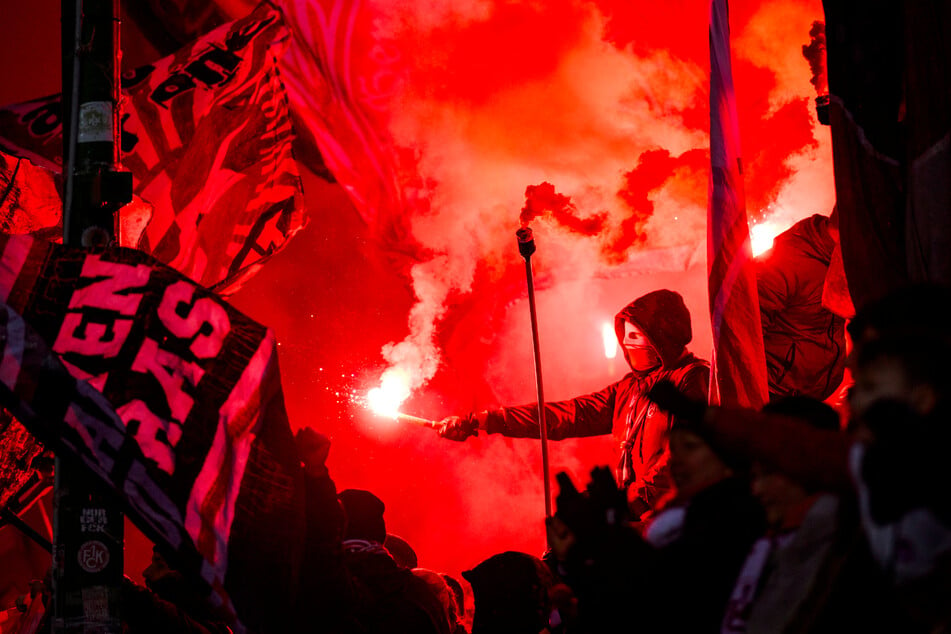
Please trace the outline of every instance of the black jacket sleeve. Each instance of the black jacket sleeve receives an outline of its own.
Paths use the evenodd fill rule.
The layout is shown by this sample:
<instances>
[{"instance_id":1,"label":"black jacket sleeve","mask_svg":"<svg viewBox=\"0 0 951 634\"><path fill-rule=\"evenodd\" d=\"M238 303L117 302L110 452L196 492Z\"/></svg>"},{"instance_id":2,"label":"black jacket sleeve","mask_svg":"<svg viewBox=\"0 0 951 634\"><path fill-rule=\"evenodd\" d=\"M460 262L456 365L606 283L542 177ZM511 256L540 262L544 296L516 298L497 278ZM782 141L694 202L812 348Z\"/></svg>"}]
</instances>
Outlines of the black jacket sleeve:
<instances>
[{"instance_id":1,"label":"black jacket sleeve","mask_svg":"<svg viewBox=\"0 0 951 634\"><path fill-rule=\"evenodd\" d=\"M620 381L612 384L597 392L562 401L545 403L545 417L548 428L548 437L553 440L575 437L583 437L608 434L612 431L614 420L615 402ZM499 433L509 437L525 437L538 438L540 434L538 424L538 411L537 404L528 404L516 407L507 407L488 412L486 427L487 433Z\"/></svg>"}]
</instances>

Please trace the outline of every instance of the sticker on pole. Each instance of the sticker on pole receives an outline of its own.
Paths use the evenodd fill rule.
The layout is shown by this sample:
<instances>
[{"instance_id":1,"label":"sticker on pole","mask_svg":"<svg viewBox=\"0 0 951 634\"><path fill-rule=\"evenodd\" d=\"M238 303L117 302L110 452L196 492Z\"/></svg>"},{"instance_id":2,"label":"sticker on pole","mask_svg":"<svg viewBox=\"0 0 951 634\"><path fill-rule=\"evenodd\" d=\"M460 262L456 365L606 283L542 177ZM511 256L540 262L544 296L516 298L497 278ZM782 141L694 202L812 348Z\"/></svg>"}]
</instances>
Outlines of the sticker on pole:
<instances>
[{"instance_id":1,"label":"sticker on pole","mask_svg":"<svg viewBox=\"0 0 951 634\"><path fill-rule=\"evenodd\" d=\"M101 142L111 142L113 138L113 123L112 119L113 113L111 102L98 101L82 103L79 112L78 143Z\"/></svg>"},{"instance_id":2,"label":"sticker on pole","mask_svg":"<svg viewBox=\"0 0 951 634\"><path fill-rule=\"evenodd\" d=\"M89 573L97 573L102 571L108 565L110 557L108 549L106 545L100 541L96 540L91 540L84 543L80 548L78 554L78 562L82 569Z\"/></svg>"}]
</instances>

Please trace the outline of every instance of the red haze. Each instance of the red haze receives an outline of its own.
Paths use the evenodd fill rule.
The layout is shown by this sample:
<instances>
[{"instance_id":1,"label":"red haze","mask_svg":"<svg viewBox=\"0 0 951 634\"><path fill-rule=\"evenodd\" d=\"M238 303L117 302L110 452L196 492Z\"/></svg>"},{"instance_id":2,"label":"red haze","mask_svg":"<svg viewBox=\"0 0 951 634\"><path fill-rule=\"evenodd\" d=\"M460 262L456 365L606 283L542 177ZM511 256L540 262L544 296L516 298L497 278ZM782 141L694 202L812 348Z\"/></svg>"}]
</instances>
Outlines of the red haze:
<instances>
[{"instance_id":1,"label":"red haze","mask_svg":"<svg viewBox=\"0 0 951 634\"><path fill-rule=\"evenodd\" d=\"M279 340L285 392L292 426L311 426L333 438L329 466L339 488L368 488L386 501L388 527L415 546L422 566L455 574L504 549L539 553L544 545L538 442L489 437L457 444L439 439L429 430L373 418L350 398L378 384L383 369L403 365L418 379L405 412L432 418L534 399L534 388L524 271L514 240L527 184L552 183L584 230L546 214L531 221L539 251L534 257L546 396L555 400L600 388L624 374L623 361L604 359L600 325L635 296L663 286L682 292L693 315L694 352L709 356L704 253L707 176L707 2L698 0L515 3L506 1L393 3L377 0L378 27L401 53L407 77L390 106L389 122L411 208L384 231L366 224L339 186L305 175L310 224L233 299L238 308L274 329ZM732 1L734 60L749 214L787 226L800 217L832 209L831 142L812 111L812 74L801 50L822 10L819 0ZM4 41L3 103L21 101L60 89L47 53L58 49L58 12L51 0L31 4L37 18L51 22L27 40ZM553 443L552 469L569 471L581 485L592 465L615 463L614 440L598 438ZM129 64L148 62L132 33L125 36ZM11 18L1 27L8 38L28 26Z\"/></svg>"}]
</instances>

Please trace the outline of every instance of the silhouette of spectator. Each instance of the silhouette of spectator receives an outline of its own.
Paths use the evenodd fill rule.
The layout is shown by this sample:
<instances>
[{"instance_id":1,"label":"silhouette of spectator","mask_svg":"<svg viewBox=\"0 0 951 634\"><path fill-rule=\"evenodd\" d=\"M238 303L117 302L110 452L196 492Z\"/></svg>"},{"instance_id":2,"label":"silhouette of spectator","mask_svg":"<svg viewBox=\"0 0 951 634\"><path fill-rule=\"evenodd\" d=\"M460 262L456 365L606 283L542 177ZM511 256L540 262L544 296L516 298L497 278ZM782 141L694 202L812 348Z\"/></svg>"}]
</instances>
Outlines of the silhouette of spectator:
<instances>
[{"instance_id":1,"label":"silhouette of spectator","mask_svg":"<svg viewBox=\"0 0 951 634\"><path fill-rule=\"evenodd\" d=\"M524 553L508 551L491 557L461 574L472 586L475 599L475 610L471 634L538 634L548 627L552 606L550 592L554 582L551 572L541 560Z\"/></svg>"},{"instance_id":2,"label":"silhouette of spectator","mask_svg":"<svg viewBox=\"0 0 951 634\"><path fill-rule=\"evenodd\" d=\"M569 623L568 631L598 632L636 625L642 631L700 632L717 630L736 574L751 544L765 529L762 510L749 492L746 461L709 443L702 435L678 422L670 432L671 472L676 487L675 494L648 527L644 539L627 524L618 498L623 499L607 469L595 469L584 494L579 494L565 474L559 474L560 490L557 513L552 521L553 546L563 578L577 595L577 623Z\"/></svg>"},{"instance_id":3,"label":"silhouette of spectator","mask_svg":"<svg viewBox=\"0 0 951 634\"><path fill-rule=\"evenodd\" d=\"M418 567L418 559L415 551L410 544L400 537L388 532L383 543L384 547L399 565L405 568L413 569Z\"/></svg>"},{"instance_id":4,"label":"silhouette of spectator","mask_svg":"<svg viewBox=\"0 0 951 634\"><path fill-rule=\"evenodd\" d=\"M913 622L940 629L951 623L951 608L944 599L951 590L951 530L945 486L948 481L943 450L947 445L950 350L948 289L938 289L932 296L924 286L901 290L860 310L849 330L855 338L854 370L855 384L851 392L850 434L814 429L798 421L775 414L715 408L682 397L669 385L656 385L651 395L658 404L704 426L722 443L799 482L803 487L836 492L856 498L861 529L880 571L884 572Z\"/></svg>"},{"instance_id":5,"label":"silhouette of spectator","mask_svg":"<svg viewBox=\"0 0 951 634\"><path fill-rule=\"evenodd\" d=\"M834 494L813 489L754 460L751 488L764 507L770 531L752 546L734 587L723 620L723 633L801 631L867 631L871 628L899 624L898 614L889 598L885 576L875 567L860 529L850 497L842 501ZM769 404L763 411L794 417L815 428L837 432L840 428L838 414L829 406L807 397L789 397Z\"/></svg>"},{"instance_id":6,"label":"silhouette of spectator","mask_svg":"<svg viewBox=\"0 0 951 634\"><path fill-rule=\"evenodd\" d=\"M671 502L653 521L646 532L646 539L655 549L650 568L640 573L649 577L649 599L644 601L655 621L653 629L688 632L715 631L719 626L726 603L741 565L751 545L765 530L763 510L751 494L748 479L749 463L740 456L722 447L700 429L682 423L674 426L670 435L671 471L677 492Z\"/></svg>"},{"instance_id":7,"label":"silhouette of spectator","mask_svg":"<svg viewBox=\"0 0 951 634\"><path fill-rule=\"evenodd\" d=\"M455 634L460 626L459 619L459 615L456 604L456 598L452 590L446 581L444 576L431 570L419 567L412 569L412 573L418 578L425 582L433 593L439 600L443 608L447 626L449 632Z\"/></svg>"},{"instance_id":8,"label":"silhouette of spectator","mask_svg":"<svg viewBox=\"0 0 951 634\"><path fill-rule=\"evenodd\" d=\"M556 499L556 513L547 523L554 568L573 593L573 598L558 587L557 595L561 619L566 622L568 632L593 632L608 631L630 621L630 604L633 597L644 597L647 592L652 550L628 521L628 512L624 490L620 490L608 467L597 467L591 473L591 479L583 493L578 491L566 473L558 473L559 493Z\"/></svg>"},{"instance_id":9,"label":"silhouette of spectator","mask_svg":"<svg viewBox=\"0 0 951 634\"><path fill-rule=\"evenodd\" d=\"M313 620L319 618L324 632L349 632L354 628L356 601L350 575L345 565L342 543L345 520L344 511L337 497L336 487L326 466L331 444L329 438L307 427L298 430L295 440L304 472L307 529L303 561L301 565L299 597L297 611L297 629L306 630L313 627Z\"/></svg>"},{"instance_id":10,"label":"silhouette of spectator","mask_svg":"<svg viewBox=\"0 0 951 634\"><path fill-rule=\"evenodd\" d=\"M363 631L384 634L394 633L449 634L449 625L443 605L426 582L398 564L382 545L387 536L384 518L385 504L370 491L349 489L340 492L339 497L347 517L343 543L345 564L350 573L356 598L356 618Z\"/></svg>"},{"instance_id":11,"label":"silhouette of spectator","mask_svg":"<svg viewBox=\"0 0 951 634\"><path fill-rule=\"evenodd\" d=\"M928 283L919 283L900 288L865 305L848 324L847 330L851 337L856 356L860 351L863 344L883 338L910 336L926 337L941 343L951 342L951 287Z\"/></svg>"},{"instance_id":12,"label":"silhouette of spectator","mask_svg":"<svg viewBox=\"0 0 951 634\"><path fill-rule=\"evenodd\" d=\"M471 619L466 611L466 601L465 592L462 585L459 580L447 574L443 573L441 576L452 592L455 606L455 612L457 627L452 634L467 634L468 630L471 625Z\"/></svg>"},{"instance_id":13,"label":"silhouette of spectator","mask_svg":"<svg viewBox=\"0 0 951 634\"><path fill-rule=\"evenodd\" d=\"M170 566L162 548L156 546L153 550L151 564L142 572L147 588L138 586L126 577L121 587L122 620L127 634L230 634L231 630L223 617L216 615L207 600L208 591Z\"/></svg>"}]
</instances>

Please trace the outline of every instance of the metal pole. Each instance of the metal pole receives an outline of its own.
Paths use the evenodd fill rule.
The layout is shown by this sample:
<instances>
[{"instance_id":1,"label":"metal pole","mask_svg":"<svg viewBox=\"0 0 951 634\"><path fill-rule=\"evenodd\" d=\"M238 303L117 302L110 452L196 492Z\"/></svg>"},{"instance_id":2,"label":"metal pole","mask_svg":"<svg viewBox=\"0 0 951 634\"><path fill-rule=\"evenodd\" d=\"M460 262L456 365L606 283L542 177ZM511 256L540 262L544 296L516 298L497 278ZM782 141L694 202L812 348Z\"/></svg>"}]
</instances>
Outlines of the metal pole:
<instances>
[{"instance_id":1,"label":"metal pole","mask_svg":"<svg viewBox=\"0 0 951 634\"><path fill-rule=\"evenodd\" d=\"M118 45L119 29L117 0L62 0L63 102L64 183L63 238L66 245L104 246L115 242L115 212L132 197L131 174L118 171ZM56 457L54 487L53 632L62 633L122 634L119 599L123 575L124 519L113 494L81 465Z\"/></svg>"},{"instance_id":2,"label":"metal pole","mask_svg":"<svg viewBox=\"0 0 951 634\"><path fill-rule=\"evenodd\" d=\"M525 261L527 286L532 330L534 361L538 407L538 420L541 442L543 479L545 503L545 513L546 519L552 517L550 473L548 450L548 436L547 423L545 415L542 374L535 299L531 258L536 249L531 228L523 227L516 232L519 251Z\"/></svg>"}]
</instances>

